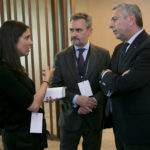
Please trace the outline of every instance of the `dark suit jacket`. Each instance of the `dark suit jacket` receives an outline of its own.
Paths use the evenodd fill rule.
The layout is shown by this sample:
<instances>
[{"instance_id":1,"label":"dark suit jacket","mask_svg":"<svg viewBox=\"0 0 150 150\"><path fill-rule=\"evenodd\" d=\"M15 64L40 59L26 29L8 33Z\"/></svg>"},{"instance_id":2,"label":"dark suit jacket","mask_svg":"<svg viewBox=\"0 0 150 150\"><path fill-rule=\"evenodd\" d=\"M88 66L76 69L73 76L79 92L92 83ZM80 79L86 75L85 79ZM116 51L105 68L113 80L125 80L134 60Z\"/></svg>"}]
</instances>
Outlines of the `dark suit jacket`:
<instances>
[{"instance_id":1,"label":"dark suit jacket","mask_svg":"<svg viewBox=\"0 0 150 150\"><path fill-rule=\"evenodd\" d=\"M127 144L150 144L150 37L144 30L133 42L129 48L125 57L122 61L120 65L118 65L120 51L123 44L121 44L116 47L112 57L111 64L111 68L112 72L106 73L101 81L105 87L105 89L109 89L115 93L111 96L112 100L112 111L116 130L123 142ZM121 76L122 73L129 69L131 70L126 76Z\"/></svg>"},{"instance_id":2,"label":"dark suit jacket","mask_svg":"<svg viewBox=\"0 0 150 150\"><path fill-rule=\"evenodd\" d=\"M61 101L61 109L60 118L59 122L60 126L66 128L67 130L71 130L74 131L79 129L83 119L86 120L88 125L95 129L100 129L101 127L101 122L103 111L104 99L104 95L101 91L98 83L99 79L100 72L107 66L108 67L110 60L109 52L99 47L95 46L91 44L90 47L90 54L88 62L88 67L86 77L89 80L94 96L98 102L98 104L97 108L94 108L92 113L85 115L78 115L77 111L78 109L79 108L74 108L72 103L73 97L77 94L81 95L77 84L79 80L78 79L78 75L76 65L76 59L74 49L74 47L72 46L63 51L56 55L55 64L54 68L55 67L56 69L53 76L51 84L52 87L62 86L66 86L67 87L66 92L66 97L62 100Z\"/></svg>"}]
</instances>

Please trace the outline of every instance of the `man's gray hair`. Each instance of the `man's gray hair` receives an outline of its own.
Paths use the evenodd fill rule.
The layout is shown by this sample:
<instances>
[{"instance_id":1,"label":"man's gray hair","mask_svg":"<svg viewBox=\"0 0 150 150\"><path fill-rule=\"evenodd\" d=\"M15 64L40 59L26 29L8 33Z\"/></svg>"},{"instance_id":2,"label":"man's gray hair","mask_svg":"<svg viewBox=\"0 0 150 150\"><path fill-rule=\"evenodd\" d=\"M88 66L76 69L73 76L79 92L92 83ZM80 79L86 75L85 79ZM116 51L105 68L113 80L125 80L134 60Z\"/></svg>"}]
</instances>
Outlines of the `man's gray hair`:
<instances>
[{"instance_id":1,"label":"man's gray hair","mask_svg":"<svg viewBox=\"0 0 150 150\"><path fill-rule=\"evenodd\" d=\"M122 12L124 16L125 17L126 17L132 14L135 16L136 20L137 27L138 25L141 29L143 27L143 23L142 14L140 8L135 4L131 4L123 3L118 5L114 7L113 6L113 10L114 10L118 8L122 8Z\"/></svg>"},{"instance_id":2,"label":"man's gray hair","mask_svg":"<svg viewBox=\"0 0 150 150\"><path fill-rule=\"evenodd\" d=\"M72 15L70 19L71 22L73 20L84 19L86 23L86 27L88 28L92 27L92 17L85 13L77 13L73 15Z\"/></svg>"}]
</instances>

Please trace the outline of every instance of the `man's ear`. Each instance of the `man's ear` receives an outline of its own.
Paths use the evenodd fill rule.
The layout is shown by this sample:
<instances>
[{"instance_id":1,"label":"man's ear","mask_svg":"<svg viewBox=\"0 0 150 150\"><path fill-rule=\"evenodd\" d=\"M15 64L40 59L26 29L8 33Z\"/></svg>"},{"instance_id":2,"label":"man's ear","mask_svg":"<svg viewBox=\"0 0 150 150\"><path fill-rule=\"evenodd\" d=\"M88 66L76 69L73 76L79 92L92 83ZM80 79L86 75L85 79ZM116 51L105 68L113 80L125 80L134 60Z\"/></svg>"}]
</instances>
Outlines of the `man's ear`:
<instances>
[{"instance_id":1,"label":"man's ear","mask_svg":"<svg viewBox=\"0 0 150 150\"><path fill-rule=\"evenodd\" d=\"M93 28L91 27L87 30L89 30L89 36L92 34L93 30Z\"/></svg>"}]
</instances>

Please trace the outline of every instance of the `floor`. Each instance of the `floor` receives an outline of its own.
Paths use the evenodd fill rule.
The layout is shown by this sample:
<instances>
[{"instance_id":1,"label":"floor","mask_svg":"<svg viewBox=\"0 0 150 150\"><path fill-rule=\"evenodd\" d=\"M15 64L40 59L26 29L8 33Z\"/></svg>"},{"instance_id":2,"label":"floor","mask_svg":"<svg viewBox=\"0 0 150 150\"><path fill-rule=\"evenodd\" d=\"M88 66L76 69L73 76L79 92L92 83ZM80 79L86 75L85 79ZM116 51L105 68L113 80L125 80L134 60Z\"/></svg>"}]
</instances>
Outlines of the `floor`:
<instances>
[{"instance_id":1,"label":"floor","mask_svg":"<svg viewBox=\"0 0 150 150\"><path fill-rule=\"evenodd\" d=\"M104 131L103 129L102 144L101 150L116 150L115 147L114 141L114 137L113 134L112 129L105 129ZM48 148L44 150L59 150L59 140L57 139L53 140L52 142L52 140L48 140ZM49 127L49 105L47 104L44 105L45 111L45 115L47 122L47 127ZM82 138L78 147L78 150L82 150ZM1 135L0 137L0 150L4 150L3 149L1 138ZM55 112L55 107L53 107L53 112ZM56 129L53 129L55 130L54 133L55 135ZM55 119L55 115L54 114L56 113L53 113ZM54 102L53 105L54 106L55 106ZM55 124L55 120L54 123ZM55 125L53 126L55 127Z\"/></svg>"}]
</instances>

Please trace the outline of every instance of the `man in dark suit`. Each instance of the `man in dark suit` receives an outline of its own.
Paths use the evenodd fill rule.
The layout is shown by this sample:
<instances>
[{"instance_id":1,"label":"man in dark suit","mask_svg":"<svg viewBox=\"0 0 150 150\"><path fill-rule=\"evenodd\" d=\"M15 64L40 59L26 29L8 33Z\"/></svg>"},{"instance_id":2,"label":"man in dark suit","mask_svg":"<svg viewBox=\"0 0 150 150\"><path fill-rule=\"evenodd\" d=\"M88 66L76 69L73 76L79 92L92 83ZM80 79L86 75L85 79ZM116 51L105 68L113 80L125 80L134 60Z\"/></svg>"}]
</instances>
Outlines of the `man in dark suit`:
<instances>
[{"instance_id":1,"label":"man in dark suit","mask_svg":"<svg viewBox=\"0 0 150 150\"><path fill-rule=\"evenodd\" d=\"M70 22L70 28L71 40L73 45L56 55L55 64L55 68L56 68L51 84L52 87L62 86L66 86L66 97L60 101L61 103L61 110L59 122L60 128L60 150L76 150L81 137L83 137L83 150L100 150L102 131L102 121L104 101L104 95L101 90L98 82L100 78L99 77L100 72L107 66L108 67L110 60L109 52L104 49L94 45L89 42L89 37L92 33L92 24L91 17L86 14L82 13L77 13L71 17ZM84 63L82 67L81 65L82 61L84 58ZM92 90L92 94L90 94L90 89ZM84 49L82 54L79 53Z\"/></svg>"},{"instance_id":2,"label":"man in dark suit","mask_svg":"<svg viewBox=\"0 0 150 150\"><path fill-rule=\"evenodd\" d=\"M101 75L101 88L109 95L111 99L111 103L110 107L112 112L114 123L115 136L118 141L116 142L122 144L122 146L117 144L117 150L150 150L150 36L142 29L143 25L142 17L140 9L137 5L129 4L120 4L113 8L113 13L111 22L110 27L113 31L116 37L124 43L119 44L115 49L111 61L111 65L110 69L104 70ZM128 42L128 45L123 53L123 46L125 42Z\"/></svg>"}]
</instances>

